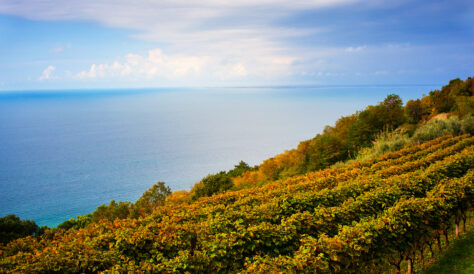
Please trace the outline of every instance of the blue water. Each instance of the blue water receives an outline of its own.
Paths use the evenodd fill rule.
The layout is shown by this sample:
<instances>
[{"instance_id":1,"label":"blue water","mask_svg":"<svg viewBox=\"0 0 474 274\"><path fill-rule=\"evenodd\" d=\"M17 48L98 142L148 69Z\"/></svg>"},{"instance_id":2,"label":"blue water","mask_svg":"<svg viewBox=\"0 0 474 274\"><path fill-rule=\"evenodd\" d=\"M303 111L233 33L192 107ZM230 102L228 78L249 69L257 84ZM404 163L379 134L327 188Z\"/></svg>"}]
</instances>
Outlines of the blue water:
<instances>
[{"instance_id":1,"label":"blue water","mask_svg":"<svg viewBox=\"0 0 474 274\"><path fill-rule=\"evenodd\" d=\"M113 199L117 201L135 201L147 189L157 181L164 181L173 190L188 189L207 174L229 169L241 159L252 165L258 164L263 160L296 146L299 141L311 138L322 131L326 124L332 124L340 117L354 112L382 100L388 93L397 93L405 100L418 97L437 86L409 86L387 87L356 86L350 87L227 88L185 89L35 91L0 92L0 217L12 213L24 218L35 220L40 225L54 226L72 217L92 212L96 207Z\"/></svg>"}]
</instances>

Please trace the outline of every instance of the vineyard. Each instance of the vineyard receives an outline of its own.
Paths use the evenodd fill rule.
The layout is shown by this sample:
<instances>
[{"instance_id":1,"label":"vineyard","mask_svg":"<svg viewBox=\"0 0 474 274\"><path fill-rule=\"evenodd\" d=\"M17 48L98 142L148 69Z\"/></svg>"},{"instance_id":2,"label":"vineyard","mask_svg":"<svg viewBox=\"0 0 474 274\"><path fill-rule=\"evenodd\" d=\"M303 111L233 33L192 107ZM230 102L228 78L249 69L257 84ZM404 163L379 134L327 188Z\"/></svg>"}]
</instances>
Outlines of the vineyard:
<instances>
[{"instance_id":1,"label":"vineyard","mask_svg":"<svg viewBox=\"0 0 474 274\"><path fill-rule=\"evenodd\" d=\"M446 136L421 144L408 146L401 150L375 158L276 181L262 186L205 197L192 202L178 205L166 204L144 218L95 222L82 229L48 231L40 237L29 237L16 240L0 248L0 272L92 272L103 271L124 272L128 271L161 272L324 272L400 271L402 263L412 266L414 256L447 240L449 233L458 233L465 225L473 203L474 153L474 136L462 135L456 137ZM454 224L455 232L450 229Z\"/></svg>"}]
</instances>

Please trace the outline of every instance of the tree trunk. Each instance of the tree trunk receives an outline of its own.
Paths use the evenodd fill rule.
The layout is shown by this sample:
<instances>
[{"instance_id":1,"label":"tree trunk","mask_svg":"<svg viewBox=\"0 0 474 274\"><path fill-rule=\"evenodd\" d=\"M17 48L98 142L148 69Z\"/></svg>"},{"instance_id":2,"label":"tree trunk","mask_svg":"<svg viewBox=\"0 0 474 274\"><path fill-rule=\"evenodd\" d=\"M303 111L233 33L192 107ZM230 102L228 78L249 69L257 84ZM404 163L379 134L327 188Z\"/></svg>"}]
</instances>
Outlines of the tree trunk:
<instances>
[{"instance_id":1,"label":"tree trunk","mask_svg":"<svg viewBox=\"0 0 474 274\"><path fill-rule=\"evenodd\" d=\"M396 273L398 274L402 273L401 272L400 264L399 263L395 265L396 269Z\"/></svg>"},{"instance_id":2,"label":"tree trunk","mask_svg":"<svg viewBox=\"0 0 474 274\"><path fill-rule=\"evenodd\" d=\"M395 266L396 270L396 272L397 274L401 273L401 263L403 260L403 258L402 253L401 255L399 251L399 259L397 260L393 258L392 257L390 261L389 259L389 263L394 266Z\"/></svg>"},{"instance_id":3,"label":"tree trunk","mask_svg":"<svg viewBox=\"0 0 474 274\"><path fill-rule=\"evenodd\" d=\"M422 263L423 268L423 270L425 265L424 254L424 248L422 247L420 251L420 255Z\"/></svg>"},{"instance_id":4,"label":"tree trunk","mask_svg":"<svg viewBox=\"0 0 474 274\"><path fill-rule=\"evenodd\" d=\"M442 247L439 233L437 236L437 243L439 252L443 251L442 250Z\"/></svg>"},{"instance_id":5,"label":"tree trunk","mask_svg":"<svg viewBox=\"0 0 474 274\"><path fill-rule=\"evenodd\" d=\"M407 274L413 274L413 260L410 255L408 258L408 265Z\"/></svg>"},{"instance_id":6,"label":"tree trunk","mask_svg":"<svg viewBox=\"0 0 474 274\"><path fill-rule=\"evenodd\" d=\"M430 242L426 243L428 244L431 256L432 258L434 255L434 253L432 247L432 242Z\"/></svg>"},{"instance_id":7,"label":"tree trunk","mask_svg":"<svg viewBox=\"0 0 474 274\"><path fill-rule=\"evenodd\" d=\"M448 233L448 229L447 228L444 232L445 239L446 241L446 245L449 246L450 242L449 244L449 240L448 235L449 237Z\"/></svg>"},{"instance_id":8,"label":"tree trunk","mask_svg":"<svg viewBox=\"0 0 474 274\"><path fill-rule=\"evenodd\" d=\"M459 236L459 224L458 221L455 225L455 228L456 238L460 237Z\"/></svg>"},{"instance_id":9,"label":"tree trunk","mask_svg":"<svg viewBox=\"0 0 474 274\"><path fill-rule=\"evenodd\" d=\"M466 226L467 216L465 215L463 215L463 231L465 234L466 230Z\"/></svg>"}]
</instances>

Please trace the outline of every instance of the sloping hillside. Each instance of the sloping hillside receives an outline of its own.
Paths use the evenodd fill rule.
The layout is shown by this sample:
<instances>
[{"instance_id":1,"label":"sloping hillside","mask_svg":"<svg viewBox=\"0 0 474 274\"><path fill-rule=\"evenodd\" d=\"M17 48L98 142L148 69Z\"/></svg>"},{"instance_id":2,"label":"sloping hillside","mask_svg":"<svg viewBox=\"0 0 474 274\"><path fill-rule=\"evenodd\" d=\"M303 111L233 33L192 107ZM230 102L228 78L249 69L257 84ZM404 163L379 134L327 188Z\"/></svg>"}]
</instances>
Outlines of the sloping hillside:
<instances>
[{"instance_id":1,"label":"sloping hillside","mask_svg":"<svg viewBox=\"0 0 474 274\"><path fill-rule=\"evenodd\" d=\"M16 240L1 248L0 267L5 272L59 271L88 272L93 271L214 272L218 271L233 272L303 271L308 272L361 271L378 269L383 271L400 266L400 262L409 259L414 253L448 233L452 223L458 224L465 220L473 202L474 154L474 136L462 135L457 137L447 136L364 161L354 162L342 168L328 169L274 182L263 186L206 197L178 206L170 204L158 207L152 214L140 219L103 220L81 229L48 231L39 238L30 237Z\"/></svg>"}]
</instances>

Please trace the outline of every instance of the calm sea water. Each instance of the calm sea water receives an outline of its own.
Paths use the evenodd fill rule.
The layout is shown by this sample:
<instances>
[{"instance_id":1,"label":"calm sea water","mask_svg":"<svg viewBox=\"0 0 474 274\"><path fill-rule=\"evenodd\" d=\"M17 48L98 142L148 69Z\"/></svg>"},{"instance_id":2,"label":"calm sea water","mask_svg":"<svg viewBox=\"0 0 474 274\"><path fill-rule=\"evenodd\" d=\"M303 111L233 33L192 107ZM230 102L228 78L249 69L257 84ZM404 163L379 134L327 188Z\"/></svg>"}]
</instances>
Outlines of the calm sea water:
<instances>
[{"instance_id":1,"label":"calm sea water","mask_svg":"<svg viewBox=\"0 0 474 274\"><path fill-rule=\"evenodd\" d=\"M437 86L415 86L381 87L358 86L352 87L219 88L199 89L94 90L58 91L34 91L0 92L0 217L12 213L24 218L35 220L39 225L54 226L72 217L92 212L96 207L113 199L117 201L135 201L147 189L157 181L164 181L173 190L188 189L207 174L229 169L241 159L252 165L258 164L263 160L296 146L299 141L311 138L321 131L326 124L333 124L340 117L354 112L382 100L388 93L398 93L404 100L418 97Z\"/></svg>"}]
</instances>

